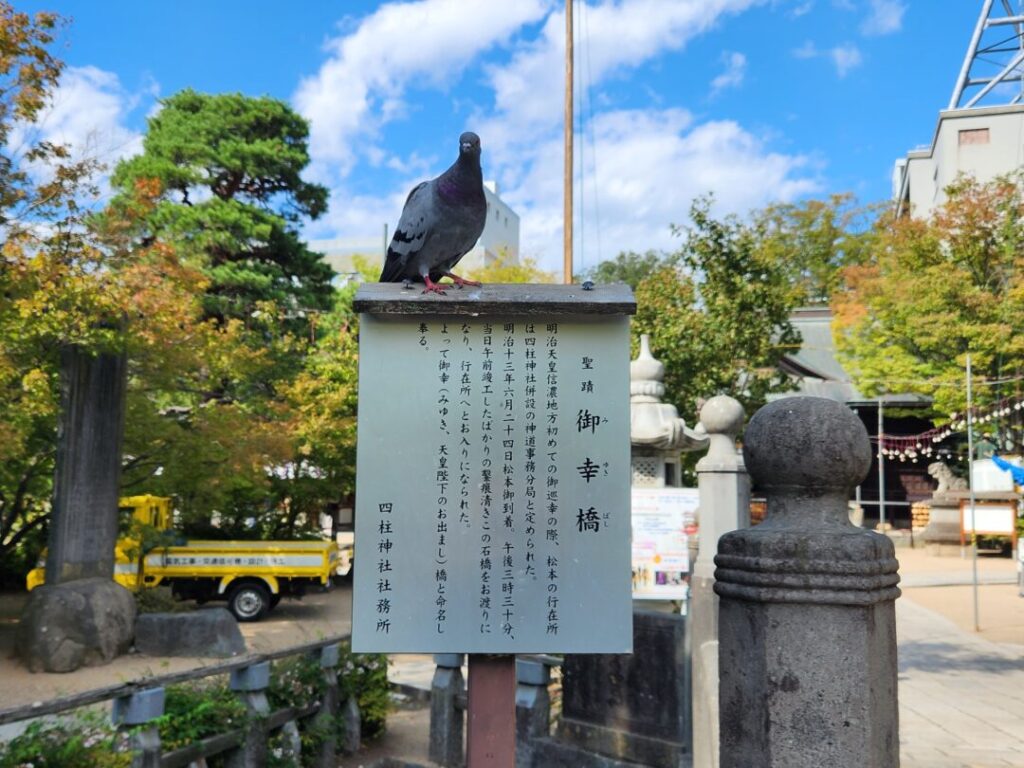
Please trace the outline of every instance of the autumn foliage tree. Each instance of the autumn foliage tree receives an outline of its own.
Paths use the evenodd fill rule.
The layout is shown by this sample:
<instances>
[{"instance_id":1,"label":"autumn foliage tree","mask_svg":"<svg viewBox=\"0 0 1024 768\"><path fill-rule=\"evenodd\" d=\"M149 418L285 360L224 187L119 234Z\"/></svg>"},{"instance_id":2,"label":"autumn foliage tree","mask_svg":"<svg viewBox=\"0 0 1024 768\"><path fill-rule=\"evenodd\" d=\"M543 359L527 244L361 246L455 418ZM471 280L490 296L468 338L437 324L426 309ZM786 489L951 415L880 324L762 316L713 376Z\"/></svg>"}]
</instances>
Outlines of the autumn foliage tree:
<instances>
[{"instance_id":1,"label":"autumn foliage tree","mask_svg":"<svg viewBox=\"0 0 1024 768\"><path fill-rule=\"evenodd\" d=\"M139 222L154 210L156 186L141 181L130 189L119 208L97 218L96 162L88 157L72 161L70 148L38 140L34 122L44 112L63 67L49 52L58 18L48 13L30 17L0 3L0 134L4 139L0 166L2 257L0 264L0 499L0 558L6 569L23 570L44 537L53 479L58 408L58 359L61 348L70 345L89 351L125 351L140 362L162 356L170 348L186 347L193 323L197 318L195 296L203 282L203 275L180 262L173 250L157 239L140 244L134 235Z\"/></svg>"},{"instance_id":2,"label":"autumn foliage tree","mask_svg":"<svg viewBox=\"0 0 1024 768\"><path fill-rule=\"evenodd\" d=\"M985 184L964 176L947 189L947 201L928 219L887 217L879 224L876 244L866 262L845 270L846 289L834 296L834 336L843 363L859 389L869 396L894 391L916 393L932 398L940 419L963 410L966 403L965 368L967 352L971 352L974 371L979 380L1018 379L1024 372L1024 198L1019 177L1004 177ZM977 403L984 404L1006 394L1012 382L1002 386L978 386Z\"/></svg>"},{"instance_id":3,"label":"autumn foliage tree","mask_svg":"<svg viewBox=\"0 0 1024 768\"><path fill-rule=\"evenodd\" d=\"M96 330L83 316L105 309L105 298L94 290L86 272L95 263L97 252L74 231L81 216L81 201L90 194L88 179L93 166L87 162L71 163L66 148L36 139L32 130L61 74L64 65L50 53L54 32L62 22L56 14L44 13L29 16L0 1L0 240L0 448L0 561L3 571L24 565L25 544L43 539L55 451L55 423L58 407L56 345L62 338L98 342Z\"/></svg>"},{"instance_id":4,"label":"autumn foliage tree","mask_svg":"<svg viewBox=\"0 0 1024 768\"><path fill-rule=\"evenodd\" d=\"M58 18L50 13L29 17L0 2L0 342L0 563L15 579L29 567L44 538L52 483L58 399L58 350L64 345L128 352L129 387L122 491L173 494L181 510L198 518L222 515L226 534L243 532L239 521L258 515L279 529L281 503L296 493L295 487L276 485L273 470L288 466L312 442L302 430L305 392L291 389L300 375L317 376L332 364L354 371L355 357L346 339L339 353L305 354L320 339L313 319L335 311L330 269L297 238L298 221L324 211L326 191L298 177L307 160L305 123L280 102L239 96L213 97L187 92L167 101L143 155L122 165L114 175L116 196L103 206L95 182L100 166L89 158L72 161L70 148L37 140L34 125L57 85L63 65L49 53ZM319 499L340 497L343 482L318 486ZM250 536L268 532L266 527L244 530ZM307 398L331 400L318 389ZM307 495L310 521L315 502Z\"/></svg>"}]
</instances>

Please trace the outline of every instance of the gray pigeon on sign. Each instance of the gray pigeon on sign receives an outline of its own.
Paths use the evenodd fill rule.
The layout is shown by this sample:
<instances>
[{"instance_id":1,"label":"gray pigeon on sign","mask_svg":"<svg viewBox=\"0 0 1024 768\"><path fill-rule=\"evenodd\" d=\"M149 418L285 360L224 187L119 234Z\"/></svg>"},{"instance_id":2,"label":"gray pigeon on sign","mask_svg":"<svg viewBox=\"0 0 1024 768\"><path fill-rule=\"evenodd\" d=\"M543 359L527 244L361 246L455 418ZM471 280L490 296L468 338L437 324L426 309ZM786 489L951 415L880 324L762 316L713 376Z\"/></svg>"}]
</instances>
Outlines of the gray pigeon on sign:
<instances>
[{"instance_id":1,"label":"gray pigeon on sign","mask_svg":"<svg viewBox=\"0 0 1024 768\"><path fill-rule=\"evenodd\" d=\"M458 287L481 284L456 276L451 271L461 258L475 245L483 230L487 212L480 160L481 149L479 137L475 133L465 132L459 138L459 157L452 166L436 178L420 183L409 193L389 247L379 282L407 282L418 280L425 284L424 292L444 293L443 287L437 283L442 276L450 277Z\"/></svg>"}]
</instances>

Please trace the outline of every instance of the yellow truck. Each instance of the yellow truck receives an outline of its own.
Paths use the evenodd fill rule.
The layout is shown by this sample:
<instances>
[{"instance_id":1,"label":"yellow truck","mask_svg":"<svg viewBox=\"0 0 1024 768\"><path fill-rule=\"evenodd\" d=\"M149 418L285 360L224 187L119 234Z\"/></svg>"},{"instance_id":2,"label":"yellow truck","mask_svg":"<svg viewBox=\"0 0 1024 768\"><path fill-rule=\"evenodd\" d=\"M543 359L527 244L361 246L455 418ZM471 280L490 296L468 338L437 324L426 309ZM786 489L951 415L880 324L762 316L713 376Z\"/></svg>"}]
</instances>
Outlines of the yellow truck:
<instances>
[{"instance_id":1,"label":"yellow truck","mask_svg":"<svg viewBox=\"0 0 1024 768\"><path fill-rule=\"evenodd\" d=\"M180 599L194 599L201 603L212 600L226 600L229 609L239 621L258 621L277 605L282 596L300 597L309 586L329 587L333 576L346 576L351 570L350 547L340 552L336 543L328 541L237 541L191 540L182 543L156 547L144 553L140 539L128 536L117 539L114 580L133 591L156 586L170 586L173 595ZM173 519L170 498L145 495L122 498L119 503L122 516L158 531L171 531ZM45 582L45 554L37 567L28 574L26 587L30 590Z\"/></svg>"}]
</instances>

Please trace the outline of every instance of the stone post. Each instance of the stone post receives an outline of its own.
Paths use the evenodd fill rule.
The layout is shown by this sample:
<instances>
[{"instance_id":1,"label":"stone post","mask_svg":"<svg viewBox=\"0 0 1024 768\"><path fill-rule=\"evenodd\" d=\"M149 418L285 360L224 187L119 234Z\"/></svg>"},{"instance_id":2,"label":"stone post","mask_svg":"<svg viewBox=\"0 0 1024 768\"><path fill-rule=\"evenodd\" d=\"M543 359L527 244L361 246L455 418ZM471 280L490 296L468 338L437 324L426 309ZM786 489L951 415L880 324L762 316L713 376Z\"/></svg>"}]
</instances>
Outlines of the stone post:
<instances>
[{"instance_id":1,"label":"stone post","mask_svg":"<svg viewBox=\"0 0 1024 768\"><path fill-rule=\"evenodd\" d=\"M542 661L536 659L518 658L516 662L517 683L516 698L516 765L525 768L533 765L537 739L547 738L550 734L550 696L548 690L551 676L549 667Z\"/></svg>"},{"instance_id":2,"label":"stone post","mask_svg":"<svg viewBox=\"0 0 1024 768\"><path fill-rule=\"evenodd\" d=\"M338 667L340 652L339 644L335 643L322 648L315 655L321 669L324 688L319 710L314 718L314 724L325 736L320 744L316 764L322 768L334 768L337 764L337 733L336 722L339 711Z\"/></svg>"},{"instance_id":3,"label":"stone post","mask_svg":"<svg viewBox=\"0 0 1024 768\"><path fill-rule=\"evenodd\" d=\"M266 727L266 719L270 712L266 691L269 685L270 675L270 662L260 662L231 672L229 685L231 690L236 692L241 700L246 706L249 717L243 741L239 748L233 751L226 761L227 768L265 768L268 760L268 733Z\"/></svg>"},{"instance_id":4,"label":"stone post","mask_svg":"<svg viewBox=\"0 0 1024 768\"><path fill-rule=\"evenodd\" d=\"M743 460L736 447L736 437L743 425L744 413L739 401L727 396L716 396L706 402L700 411L700 424L709 437L709 450L696 466L700 498L698 514L699 532L699 548L691 579L690 629L692 646L693 756L695 768L717 768L719 760L718 696L718 599L714 592L714 558L721 534L749 526L750 514L749 480Z\"/></svg>"},{"instance_id":5,"label":"stone post","mask_svg":"<svg viewBox=\"0 0 1024 768\"><path fill-rule=\"evenodd\" d=\"M464 680L461 669L465 654L435 654L434 659L436 666L431 689L429 749L429 759L440 765L453 768L464 764L464 710L459 705L459 698L465 694Z\"/></svg>"},{"instance_id":6,"label":"stone post","mask_svg":"<svg viewBox=\"0 0 1024 768\"><path fill-rule=\"evenodd\" d=\"M759 410L745 432L744 459L755 485L764 492L768 502L767 517L761 525L723 535L719 542L714 588L719 597L721 767L726 768L893 768L899 765L895 615L898 576L893 544L887 537L852 526L846 509L850 492L867 473L872 453L864 426L848 408L832 400L802 397L779 400Z\"/></svg>"},{"instance_id":7,"label":"stone post","mask_svg":"<svg viewBox=\"0 0 1024 768\"><path fill-rule=\"evenodd\" d=\"M355 695L349 695L341 705L340 715L343 733L343 742L340 749L344 754L349 755L357 753L361 747L361 713Z\"/></svg>"},{"instance_id":8,"label":"stone post","mask_svg":"<svg viewBox=\"0 0 1024 768\"><path fill-rule=\"evenodd\" d=\"M130 737L130 747L132 754L131 768L160 768L162 752L161 742L157 726L150 723L164 714L165 698L165 690L162 686L142 690L114 700L110 718L115 726L126 728L145 726L134 730Z\"/></svg>"},{"instance_id":9,"label":"stone post","mask_svg":"<svg viewBox=\"0 0 1024 768\"><path fill-rule=\"evenodd\" d=\"M108 662L129 649L133 633L136 605L130 592L113 581L115 543L118 531L118 499L125 406L126 358L124 354L94 354L73 345L61 350L61 411L58 423L56 465L46 567L46 584L32 591L19 622L17 649L32 671L65 672Z\"/></svg>"},{"instance_id":10,"label":"stone post","mask_svg":"<svg viewBox=\"0 0 1024 768\"><path fill-rule=\"evenodd\" d=\"M114 570L114 552L118 529L118 499L125 411L126 355L93 354L76 347L66 347L61 354L61 413L58 426L56 466L46 568L46 585L92 577L111 578Z\"/></svg>"}]
</instances>

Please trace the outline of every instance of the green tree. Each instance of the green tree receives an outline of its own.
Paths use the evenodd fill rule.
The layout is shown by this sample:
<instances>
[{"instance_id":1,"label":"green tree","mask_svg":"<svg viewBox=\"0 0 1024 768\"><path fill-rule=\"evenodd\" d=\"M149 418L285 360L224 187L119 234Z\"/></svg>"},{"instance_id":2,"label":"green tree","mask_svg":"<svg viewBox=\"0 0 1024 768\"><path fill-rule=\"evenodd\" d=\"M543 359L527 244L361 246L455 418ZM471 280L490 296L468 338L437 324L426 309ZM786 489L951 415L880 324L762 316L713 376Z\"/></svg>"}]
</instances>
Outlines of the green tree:
<instances>
[{"instance_id":1,"label":"green tree","mask_svg":"<svg viewBox=\"0 0 1024 768\"><path fill-rule=\"evenodd\" d=\"M751 414L771 392L785 391L790 385L777 366L786 349L799 344L799 336L787 320L795 299L786 269L762 245L764 232L732 215L718 220L710 212L710 198L701 198L691 206L689 227L673 227L676 234L686 237L683 246L659 270L640 281L636 291L638 310L633 327L634 351L640 334L650 334L653 352L666 364L666 400L677 405L685 418L693 421L699 399L722 393L738 398Z\"/></svg>"},{"instance_id":2,"label":"green tree","mask_svg":"<svg viewBox=\"0 0 1024 768\"><path fill-rule=\"evenodd\" d=\"M308 520L316 520L318 512L353 506L355 490L356 423L358 399L358 318L352 307L357 285L351 284L338 292L334 309L320 318L316 343L306 358L303 370L286 391L294 413L292 427L296 444L296 458L289 471L290 493L286 524L293 524L301 513Z\"/></svg>"},{"instance_id":3,"label":"green tree","mask_svg":"<svg viewBox=\"0 0 1024 768\"><path fill-rule=\"evenodd\" d=\"M850 193L832 195L826 200L808 200L803 202L772 205L753 214L753 224L761 233L760 249L765 252L765 257L784 267L797 294L796 302L803 306L826 305L840 287L845 268L865 262L869 258L876 234L873 224L878 212L878 206L860 206Z\"/></svg>"},{"instance_id":4,"label":"green tree","mask_svg":"<svg viewBox=\"0 0 1024 768\"><path fill-rule=\"evenodd\" d=\"M303 336L308 328L308 311L330 309L332 271L320 254L310 251L298 235L297 224L305 219L316 219L326 210L327 190L322 186L304 181L300 175L308 164L308 123L283 102L267 97L256 98L235 94L205 94L185 90L163 101L161 110L149 120L142 154L119 164L111 182L124 195L141 179L157 179L163 190L153 215L148 219L146 236L167 240L199 260L209 280L205 303L206 314L217 319L236 318L248 321L272 303L283 313L278 319L287 329Z\"/></svg>"},{"instance_id":5,"label":"green tree","mask_svg":"<svg viewBox=\"0 0 1024 768\"><path fill-rule=\"evenodd\" d=\"M304 220L318 218L326 209L326 189L301 179L308 162L308 124L281 101L233 94L212 95L186 90L164 101L160 112L150 119L142 154L118 165L112 180L118 194L110 208L116 212L139 183L158 184L157 202L134 234L141 244L155 239L171 246L183 262L195 266L205 278L199 294L202 317L188 350L145 368L141 360L129 405L131 415L126 445L129 455L126 482L141 490L175 495L189 523L208 529L211 515L219 517L227 534L270 535L278 530L280 508L291 509L305 479L289 474L296 465L295 402L288 396L317 331L317 319L331 312L334 298L331 268L299 238L297 227ZM255 528L243 524L249 517L258 520Z\"/></svg>"},{"instance_id":6,"label":"green tree","mask_svg":"<svg viewBox=\"0 0 1024 768\"><path fill-rule=\"evenodd\" d=\"M617 283L626 283L635 290L644 279L672 264L675 260L674 256L653 250L649 250L644 253L626 252L621 253L613 259L604 261L576 276L577 283L587 280L602 284Z\"/></svg>"},{"instance_id":7,"label":"green tree","mask_svg":"<svg viewBox=\"0 0 1024 768\"><path fill-rule=\"evenodd\" d=\"M887 217L879 223L877 241L866 263L846 269L844 276L846 288L835 296L833 333L843 363L859 389L868 396L894 391L916 393L932 398L940 418L963 411L966 403L965 371L966 353L972 353L973 370L980 380L1017 379L1024 371L1024 201L1020 178L1001 178L985 184L964 176L946 190L948 199L928 220ZM977 386L976 401L983 405L1009 393L996 386Z\"/></svg>"}]
</instances>

